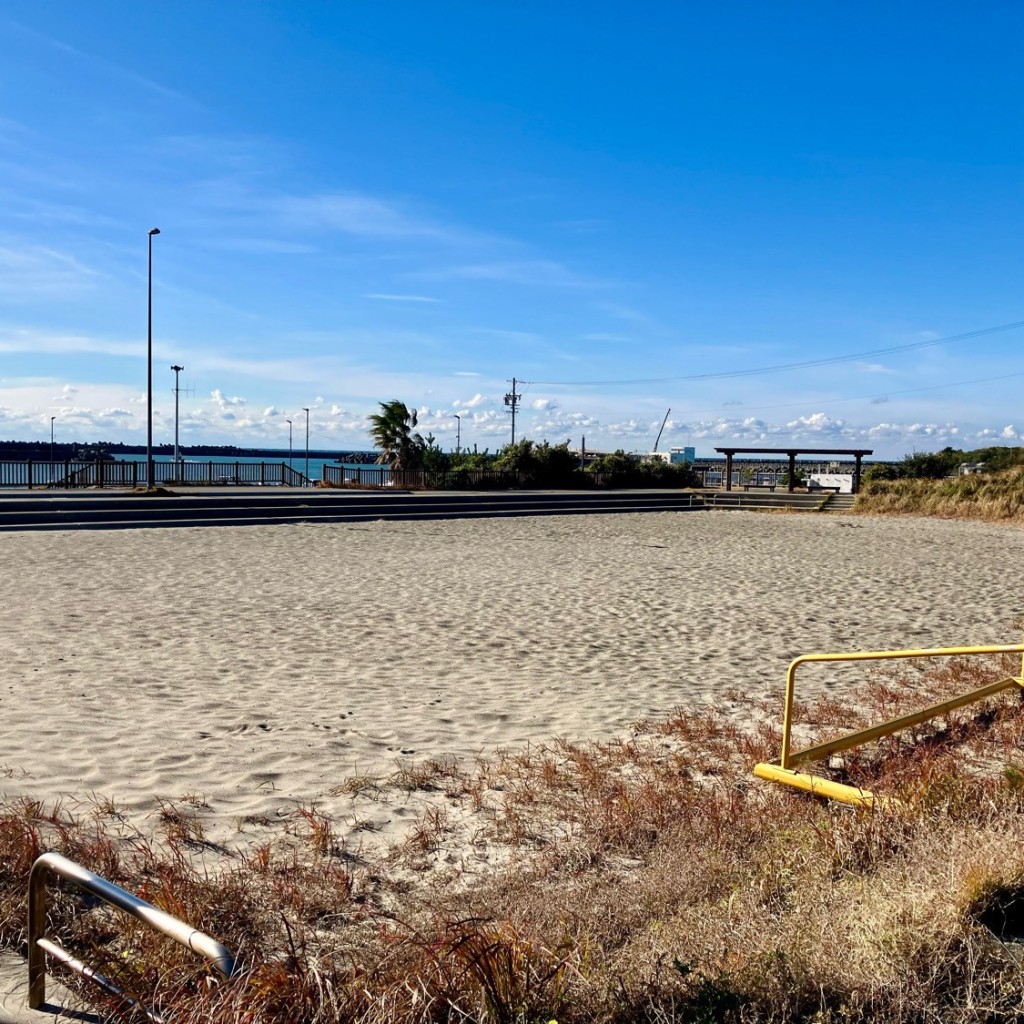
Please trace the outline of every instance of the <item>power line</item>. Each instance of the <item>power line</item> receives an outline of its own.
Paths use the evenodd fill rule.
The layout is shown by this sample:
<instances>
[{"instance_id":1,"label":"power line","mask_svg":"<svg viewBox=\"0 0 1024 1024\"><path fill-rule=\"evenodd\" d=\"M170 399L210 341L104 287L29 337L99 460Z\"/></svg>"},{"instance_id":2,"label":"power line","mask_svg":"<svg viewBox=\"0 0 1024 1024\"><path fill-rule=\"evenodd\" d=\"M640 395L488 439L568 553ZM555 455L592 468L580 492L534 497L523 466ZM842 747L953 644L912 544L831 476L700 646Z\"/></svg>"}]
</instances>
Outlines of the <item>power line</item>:
<instances>
[{"instance_id":1,"label":"power line","mask_svg":"<svg viewBox=\"0 0 1024 1024\"><path fill-rule=\"evenodd\" d=\"M838 356L822 358L756 368L670 377L622 380L586 381L543 381L521 382L545 386L586 387L669 383L753 376L821 366L930 347L974 338L1024 327L1024 320L931 340Z\"/></svg>"},{"instance_id":2,"label":"power line","mask_svg":"<svg viewBox=\"0 0 1024 1024\"><path fill-rule=\"evenodd\" d=\"M872 395L826 398L818 398L784 404L743 406L747 412L756 412L779 409L804 407L819 404L861 401L868 401L873 399L952 388L979 383L986 383L1024 376L1024 371L993 376L910 389L892 390ZM691 415L713 415L719 410L708 410L691 413Z\"/></svg>"}]
</instances>

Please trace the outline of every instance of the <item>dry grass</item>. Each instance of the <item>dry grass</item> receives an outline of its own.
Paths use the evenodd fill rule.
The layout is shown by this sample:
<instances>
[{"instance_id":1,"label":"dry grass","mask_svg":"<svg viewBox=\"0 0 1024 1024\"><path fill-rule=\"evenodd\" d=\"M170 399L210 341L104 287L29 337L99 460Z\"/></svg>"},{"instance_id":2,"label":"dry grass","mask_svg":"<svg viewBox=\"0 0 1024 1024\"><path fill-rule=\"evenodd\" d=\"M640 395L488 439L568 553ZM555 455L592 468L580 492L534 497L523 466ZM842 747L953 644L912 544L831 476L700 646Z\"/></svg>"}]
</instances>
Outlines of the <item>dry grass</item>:
<instances>
[{"instance_id":1,"label":"dry grass","mask_svg":"<svg viewBox=\"0 0 1024 1024\"><path fill-rule=\"evenodd\" d=\"M855 511L873 514L927 515L944 518L975 519L996 522L1024 523L1024 467L996 473L962 476L939 480L915 479L870 482L859 496L855 507Z\"/></svg>"},{"instance_id":2,"label":"dry grass","mask_svg":"<svg viewBox=\"0 0 1024 1024\"><path fill-rule=\"evenodd\" d=\"M58 886L49 911L52 932L173 1021L428 1023L432 1022L768 1022L987 1022L1024 1020L1016 940L1024 938L1024 704L1014 695L970 708L836 761L822 771L835 778L903 798L900 809L872 814L825 803L752 779L750 768L778 754L777 709L731 695L729 710L680 710L665 721L640 723L629 741L604 744L552 743L462 767L447 760L401 768L392 779L355 780L355 800L414 790L424 797L424 814L406 840L377 857L356 856L339 843L333 823L314 808L300 809L287 835L237 856L216 856L209 871L194 866L194 847L204 841L187 800L161 810L161 841L110 829L107 806L74 820L64 809L10 803L0 812L0 941L13 948L24 946L25 888L31 860L43 849L55 849L217 936L241 956L245 972L232 983L214 983L189 955ZM1019 671L1010 660L998 666L954 661L924 680L875 674L849 701L829 697L800 707L801 731L814 740Z\"/></svg>"}]
</instances>

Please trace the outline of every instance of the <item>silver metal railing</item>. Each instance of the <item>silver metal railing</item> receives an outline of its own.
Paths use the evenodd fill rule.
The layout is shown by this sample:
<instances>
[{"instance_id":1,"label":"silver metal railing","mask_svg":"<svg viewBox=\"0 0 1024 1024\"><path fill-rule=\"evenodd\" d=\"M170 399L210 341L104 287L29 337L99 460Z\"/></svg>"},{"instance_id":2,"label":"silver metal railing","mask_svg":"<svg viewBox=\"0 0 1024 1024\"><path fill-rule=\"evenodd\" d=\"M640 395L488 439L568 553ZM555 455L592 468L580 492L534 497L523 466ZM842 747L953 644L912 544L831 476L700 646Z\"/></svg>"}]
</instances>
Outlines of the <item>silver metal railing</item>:
<instances>
[{"instance_id":1,"label":"silver metal railing","mask_svg":"<svg viewBox=\"0 0 1024 1024\"><path fill-rule=\"evenodd\" d=\"M55 874L151 927L208 960L227 979L236 973L235 959L226 947L211 937L106 880L60 854L49 852L37 858L30 872L28 919L28 958L29 980L28 1007L37 1010L45 1001L46 979L46 954L117 996L130 999L117 985L73 956L56 943L45 937L46 915L46 881L49 873ZM142 1008L150 1020L160 1020L157 1016Z\"/></svg>"}]
</instances>

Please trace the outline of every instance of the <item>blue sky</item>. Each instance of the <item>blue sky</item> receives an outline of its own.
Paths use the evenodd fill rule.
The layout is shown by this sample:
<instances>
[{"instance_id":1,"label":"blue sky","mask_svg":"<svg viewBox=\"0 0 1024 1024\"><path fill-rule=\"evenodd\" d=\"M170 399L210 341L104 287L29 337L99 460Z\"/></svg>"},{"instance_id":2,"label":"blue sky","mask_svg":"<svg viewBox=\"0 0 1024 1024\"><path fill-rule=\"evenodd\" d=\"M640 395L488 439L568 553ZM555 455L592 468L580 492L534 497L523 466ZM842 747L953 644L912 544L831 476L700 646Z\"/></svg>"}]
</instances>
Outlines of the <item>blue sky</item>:
<instances>
[{"instance_id":1,"label":"blue sky","mask_svg":"<svg viewBox=\"0 0 1024 1024\"><path fill-rule=\"evenodd\" d=\"M0 6L0 439L48 438L51 415L58 440L145 442L147 230L161 228L154 242L154 440L173 439L173 363L182 363L181 442L287 446L289 417L302 441L309 406L312 448L369 448L365 419L382 399L404 399L444 447L454 446L458 413L464 445L495 450L510 439L505 397L513 377L524 382L516 435L645 452L672 408L660 447L691 444L706 454L716 445L871 447L887 458L950 445L1024 444L1024 327L940 341L1022 320L1024 5L1008 4L302 2L6 0Z\"/></svg>"}]
</instances>

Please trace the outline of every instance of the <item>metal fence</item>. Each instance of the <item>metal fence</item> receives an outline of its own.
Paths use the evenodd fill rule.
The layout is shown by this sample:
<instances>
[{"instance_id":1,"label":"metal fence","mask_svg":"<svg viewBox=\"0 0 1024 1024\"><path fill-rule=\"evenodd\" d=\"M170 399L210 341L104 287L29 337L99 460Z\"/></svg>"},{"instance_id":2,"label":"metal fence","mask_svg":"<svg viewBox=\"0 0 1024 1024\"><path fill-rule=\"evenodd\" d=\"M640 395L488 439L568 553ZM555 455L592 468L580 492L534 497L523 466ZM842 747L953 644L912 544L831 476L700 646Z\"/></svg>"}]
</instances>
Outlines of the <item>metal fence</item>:
<instances>
[{"instance_id":1,"label":"metal fence","mask_svg":"<svg viewBox=\"0 0 1024 1024\"><path fill-rule=\"evenodd\" d=\"M0 461L0 488L47 489L98 487L130 488L147 486L147 464L143 461L117 461L111 460L77 461L69 460L62 462L20 461ZM307 486L311 483L304 475L284 463L219 462L210 460L201 462L154 461L154 485L200 486L229 484L254 486L259 485Z\"/></svg>"},{"instance_id":2,"label":"metal fence","mask_svg":"<svg viewBox=\"0 0 1024 1024\"><path fill-rule=\"evenodd\" d=\"M209 486L228 485L309 487L315 483L285 462L268 462L199 460L179 461L154 459L154 481L147 481L147 466L144 460L104 460L27 461L0 461L0 488L38 489L109 488L128 488L152 486ZM610 474L578 472L567 478L551 480L528 473L501 470L397 471L386 466L371 464L355 467L326 463L322 470L322 484L330 487L444 490L498 490L514 488L556 489L560 490L673 485ZM722 473L707 472L703 475L705 487L720 484Z\"/></svg>"},{"instance_id":3,"label":"metal fence","mask_svg":"<svg viewBox=\"0 0 1024 1024\"><path fill-rule=\"evenodd\" d=\"M109 486L131 487L141 484L145 477L145 464L127 462L66 460L61 462L23 461L0 461L0 487L11 488L55 488Z\"/></svg>"},{"instance_id":4,"label":"metal fence","mask_svg":"<svg viewBox=\"0 0 1024 1024\"><path fill-rule=\"evenodd\" d=\"M251 462L217 462L211 461L202 462L154 463L154 474L157 483L173 485L199 486L204 485L264 485L307 486L310 482L305 476L284 463Z\"/></svg>"}]
</instances>

